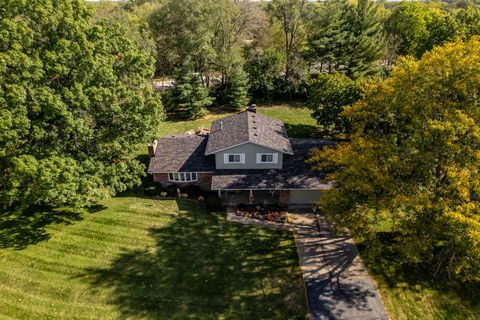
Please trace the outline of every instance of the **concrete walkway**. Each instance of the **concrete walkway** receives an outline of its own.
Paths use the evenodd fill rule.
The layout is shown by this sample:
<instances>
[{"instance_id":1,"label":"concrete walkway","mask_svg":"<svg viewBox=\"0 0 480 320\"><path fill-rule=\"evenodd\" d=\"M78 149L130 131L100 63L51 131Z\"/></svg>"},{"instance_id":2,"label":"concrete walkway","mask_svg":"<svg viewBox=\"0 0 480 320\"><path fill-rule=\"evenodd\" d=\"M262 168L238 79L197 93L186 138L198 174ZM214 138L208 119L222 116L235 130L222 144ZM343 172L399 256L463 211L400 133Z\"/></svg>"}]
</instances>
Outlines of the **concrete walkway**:
<instances>
[{"instance_id":1,"label":"concrete walkway","mask_svg":"<svg viewBox=\"0 0 480 320\"><path fill-rule=\"evenodd\" d=\"M337 319L372 320L388 319L386 312L375 283L368 273L354 242L347 234L341 235L335 235L329 223L322 219L310 214L290 214L290 224L283 224L283 228L294 232L301 267L306 287L308 304L312 320ZM280 228L281 224L274 224L256 220L237 217L230 213L227 218L231 221L253 224L266 227Z\"/></svg>"}]
</instances>

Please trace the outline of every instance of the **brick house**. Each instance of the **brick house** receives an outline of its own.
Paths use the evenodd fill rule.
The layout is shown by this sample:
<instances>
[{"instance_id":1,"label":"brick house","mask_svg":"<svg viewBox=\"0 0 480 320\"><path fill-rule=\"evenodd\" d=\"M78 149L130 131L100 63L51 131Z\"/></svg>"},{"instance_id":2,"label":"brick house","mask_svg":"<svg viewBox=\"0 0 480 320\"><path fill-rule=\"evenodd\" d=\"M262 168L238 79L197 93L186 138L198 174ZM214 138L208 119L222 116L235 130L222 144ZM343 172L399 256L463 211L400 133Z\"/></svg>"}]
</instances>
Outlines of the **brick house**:
<instances>
[{"instance_id":1,"label":"brick house","mask_svg":"<svg viewBox=\"0 0 480 320\"><path fill-rule=\"evenodd\" d=\"M309 205L320 198L322 191L332 186L323 180L322 173L315 171L305 162L310 156L313 149L333 144L331 141L320 139L292 139L288 137L284 125L281 121L256 113L256 108L249 108L243 112L213 122L209 135L165 135L149 147L150 161L148 173L153 175L154 181L159 182L163 187L174 185L183 188L189 185L195 185L206 191L217 192L227 204L260 201L290 205Z\"/></svg>"}]
</instances>

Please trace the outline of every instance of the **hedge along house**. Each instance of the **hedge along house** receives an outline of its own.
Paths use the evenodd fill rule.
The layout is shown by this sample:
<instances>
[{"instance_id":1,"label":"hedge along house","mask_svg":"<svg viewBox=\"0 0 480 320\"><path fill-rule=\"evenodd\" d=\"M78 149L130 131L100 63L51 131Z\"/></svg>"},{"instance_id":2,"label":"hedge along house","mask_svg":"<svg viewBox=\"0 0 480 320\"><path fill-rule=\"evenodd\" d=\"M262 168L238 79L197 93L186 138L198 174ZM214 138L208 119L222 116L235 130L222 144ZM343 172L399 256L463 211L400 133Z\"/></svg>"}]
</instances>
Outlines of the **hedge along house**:
<instances>
[{"instance_id":1,"label":"hedge along house","mask_svg":"<svg viewBox=\"0 0 480 320\"><path fill-rule=\"evenodd\" d=\"M212 122L210 135L168 135L149 146L150 162L147 173L153 174L154 181L158 182L164 187L175 185L181 188L191 185L195 185L206 191L216 191L226 204L252 203L263 202L285 205L310 205L319 199L322 191L331 187L323 178L323 174L314 170L305 162L311 155L313 149L333 144L331 141L320 139L289 139L283 122L257 113L255 108L250 107L246 111Z\"/></svg>"}]
</instances>

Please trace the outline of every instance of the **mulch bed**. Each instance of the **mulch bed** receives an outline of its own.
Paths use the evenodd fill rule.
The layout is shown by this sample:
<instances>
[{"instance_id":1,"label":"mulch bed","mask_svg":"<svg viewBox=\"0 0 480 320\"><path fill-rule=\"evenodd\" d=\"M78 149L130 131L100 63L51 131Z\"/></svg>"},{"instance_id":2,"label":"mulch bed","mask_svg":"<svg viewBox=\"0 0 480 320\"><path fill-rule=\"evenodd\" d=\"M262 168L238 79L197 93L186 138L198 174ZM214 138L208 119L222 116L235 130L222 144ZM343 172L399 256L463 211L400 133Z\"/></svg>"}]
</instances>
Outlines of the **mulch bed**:
<instances>
[{"instance_id":1,"label":"mulch bed","mask_svg":"<svg viewBox=\"0 0 480 320\"><path fill-rule=\"evenodd\" d=\"M286 208L276 205L251 204L253 205L238 205L237 207L236 216L246 217L261 220L271 221L283 223L287 222L287 213Z\"/></svg>"}]
</instances>

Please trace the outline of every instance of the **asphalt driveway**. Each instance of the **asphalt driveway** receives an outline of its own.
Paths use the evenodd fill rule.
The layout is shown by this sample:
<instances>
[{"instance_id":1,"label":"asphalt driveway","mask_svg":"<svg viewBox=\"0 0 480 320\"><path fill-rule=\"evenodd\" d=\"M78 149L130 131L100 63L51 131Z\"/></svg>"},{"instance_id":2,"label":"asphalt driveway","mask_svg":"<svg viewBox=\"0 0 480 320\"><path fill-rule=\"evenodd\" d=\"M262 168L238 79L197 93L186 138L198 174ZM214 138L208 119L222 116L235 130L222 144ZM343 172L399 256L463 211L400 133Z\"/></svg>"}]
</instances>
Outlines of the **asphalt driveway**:
<instances>
[{"instance_id":1,"label":"asphalt driveway","mask_svg":"<svg viewBox=\"0 0 480 320\"><path fill-rule=\"evenodd\" d=\"M355 243L347 234L337 235L333 232L331 226L324 220L320 218L317 225L316 218L312 215L297 214L293 216L296 227L294 229L300 261L306 287L308 302L312 320L337 319L360 319L364 320L389 319L375 283L371 277L358 253Z\"/></svg>"}]
</instances>

